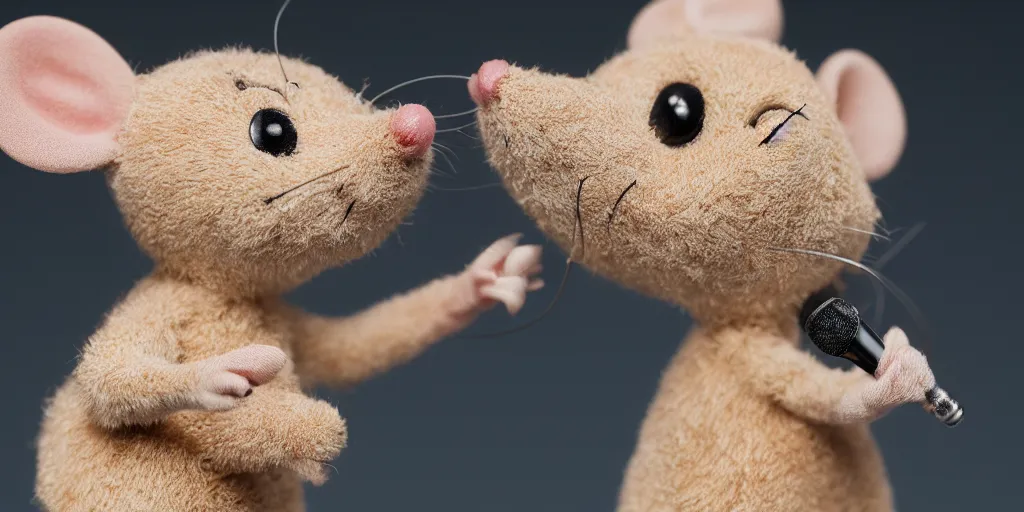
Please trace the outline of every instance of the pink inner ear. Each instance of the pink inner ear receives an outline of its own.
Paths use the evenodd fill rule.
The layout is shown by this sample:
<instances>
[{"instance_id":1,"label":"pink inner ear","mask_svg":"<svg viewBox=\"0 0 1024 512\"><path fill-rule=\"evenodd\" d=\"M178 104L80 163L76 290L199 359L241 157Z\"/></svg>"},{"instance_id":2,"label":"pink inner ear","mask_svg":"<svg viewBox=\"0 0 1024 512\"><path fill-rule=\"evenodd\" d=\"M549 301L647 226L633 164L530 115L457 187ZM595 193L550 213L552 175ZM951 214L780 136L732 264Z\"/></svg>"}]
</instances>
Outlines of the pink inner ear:
<instances>
[{"instance_id":1,"label":"pink inner ear","mask_svg":"<svg viewBox=\"0 0 1024 512\"><path fill-rule=\"evenodd\" d=\"M30 52L21 55L24 60L15 64L21 71L20 79L21 91L30 107L53 124L73 133L82 134L94 133L118 128L120 117L116 107L118 100L102 83L82 69L75 69L82 64L68 61L65 55L46 55L34 60Z\"/></svg>"},{"instance_id":2,"label":"pink inner ear","mask_svg":"<svg viewBox=\"0 0 1024 512\"><path fill-rule=\"evenodd\" d=\"M762 39L777 42L781 37L783 23L782 6L780 0L654 0L637 15L630 28L628 36L629 47L634 49L649 46L659 41L678 39L692 33L725 36L738 36Z\"/></svg>"},{"instance_id":3,"label":"pink inner ear","mask_svg":"<svg viewBox=\"0 0 1024 512\"><path fill-rule=\"evenodd\" d=\"M718 34L743 36L762 39L776 42L781 39L783 26L782 6L780 0L691 0L691 3L701 4L700 16L694 21L705 32Z\"/></svg>"},{"instance_id":4,"label":"pink inner ear","mask_svg":"<svg viewBox=\"0 0 1024 512\"><path fill-rule=\"evenodd\" d=\"M873 180L879 179L889 173L899 160L904 148L906 136L906 120L902 101L897 90L882 67L873 59L864 53L854 50L843 50L826 59L818 73L819 82L826 94L835 101L838 116L868 179Z\"/></svg>"},{"instance_id":5,"label":"pink inner ear","mask_svg":"<svg viewBox=\"0 0 1024 512\"><path fill-rule=\"evenodd\" d=\"M101 38L82 26L57 18L40 16L18 20L0 30L0 120L7 129L0 136L0 147L13 158L36 169L53 172L74 172L105 166L116 157L119 149L115 139L128 113L133 96L134 76L124 59Z\"/></svg>"}]
</instances>

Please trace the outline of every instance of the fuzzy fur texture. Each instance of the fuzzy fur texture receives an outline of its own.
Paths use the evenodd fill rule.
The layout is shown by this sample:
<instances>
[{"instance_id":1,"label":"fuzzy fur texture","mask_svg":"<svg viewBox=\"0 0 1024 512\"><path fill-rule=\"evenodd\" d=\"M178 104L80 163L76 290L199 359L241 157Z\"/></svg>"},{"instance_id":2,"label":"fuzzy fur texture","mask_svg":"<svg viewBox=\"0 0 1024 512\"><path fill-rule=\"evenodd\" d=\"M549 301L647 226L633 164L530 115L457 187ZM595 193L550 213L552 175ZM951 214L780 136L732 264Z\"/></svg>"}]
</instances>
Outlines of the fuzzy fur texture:
<instances>
[{"instance_id":1,"label":"fuzzy fur texture","mask_svg":"<svg viewBox=\"0 0 1024 512\"><path fill-rule=\"evenodd\" d=\"M380 244L415 206L424 190L432 157L423 151L433 137L433 123L423 106L408 110L395 129L396 111L378 111L320 68L291 58L283 61L292 85L285 83L276 56L239 49L196 53L131 80L130 109L104 111L120 129L111 130L108 118L86 137L75 138L86 150L63 152L70 124L100 106L120 104L123 80L111 80L83 65L93 56L107 66L123 58L88 29L59 18L37 17L17 21L0 30L0 41L20 40L19 44L0 48L0 83L25 86L2 94L19 107L2 114L7 126L32 125L39 140L27 151L16 129L0 134L0 146L21 162L50 172L89 171L100 154L114 198L132 235L155 263L155 270L119 302L84 347L77 367L46 407L38 448L36 495L41 506L48 511L303 511L302 482L324 483L328 464L348 442L345 423L334 406L303 393L318 385L353 385L414 357L435 342L467 326L481 312L501 302L515 314L529 291L538 289L539 247L518 245L518 235L500 239L460 273L440 278L348 318L324 318L285 305L278 296L325 270L362 256ZM250 119L263 108L287 114L299 137L294 153L274 156L255 147L250 134ZM30 51L52 68L44 81L23 81L37 71L20 52Z\"/></svg>"},{"instance_id":2,"label":"fuzzy fur texture","mask_svg":"<svg viewBox=\"0 0 1024 512\"><path fill-rule=\"evenodd\" d=\"M399 296L352 317L336 319L310 315L274 299L239 300L167 277L155 276L143 280L112 312L86 346L74 373L47 406L40 439L37 495L48 510L180 510L303 511L301 480L323 483L329 470L324 464L336 457L346 442L345 422L332 405L302 393L316 385L352 385L414 357L435 341L465 326L475 312L476 302L460 295L460 277L442 278L408 294ZM273 352L279 348L286 357L261 358L278 364L268 378L255 377L251 395L243 397L244 391L219 399L229 401L209 403L195 393L222 355L253 350ZM230 364L219 369L222 377L232 377Z\"/></svg>"},{"instance_id":3,"label":"fuzzy fur texture","mask_svg":"<svg viewBox=\"0 0 1024 512\"><path fill-rule=\"evenodd\" d=\"M934 381L924 356L909 346L899 329L889 332L884 359L874 380L860 370L831 370L798 348L797 310L807 296L836 279L842 265L834 260L778 251L782 249L813 250L858 260L880 215L867 182L890 171L902 149L902 104L881 68L861 52L839 52L815 75L790 52L756 36L774 37L781 32L781 7L773 0L663 0L645 8L632 27L631 48L582 79L508 66L504 77L493 76L504 64L486 64L469 86L481 109L477 117L489 159L518 203L575 261L630 288L687 308L698 323L670 364L643 425L620 495L620 512L813 510L818 511L888 511L893 505L883 463L867 424L898 404L920 402ZM647 124L653 101L664 87L675 82L693 84L704 94L705 116L701 133L684 147L667 147ZM760 144L774 129L800 107L806 118L795 115L772 143ZM887 138L870 137L872 128L889 134Z\"/></svg>"}]
</instances>

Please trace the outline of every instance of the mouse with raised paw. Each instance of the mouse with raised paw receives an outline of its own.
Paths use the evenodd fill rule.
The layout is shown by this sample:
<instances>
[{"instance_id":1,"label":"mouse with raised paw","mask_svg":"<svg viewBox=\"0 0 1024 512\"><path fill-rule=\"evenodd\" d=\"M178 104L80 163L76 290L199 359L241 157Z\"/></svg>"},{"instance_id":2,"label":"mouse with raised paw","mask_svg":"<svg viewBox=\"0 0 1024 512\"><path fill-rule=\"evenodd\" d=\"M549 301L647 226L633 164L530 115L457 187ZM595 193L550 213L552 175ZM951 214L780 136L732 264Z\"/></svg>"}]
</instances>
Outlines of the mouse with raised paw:
<instances>
[{"instance_id":1,"label":"mouse with raised paw","mask_svg":"<svg viewBox=\"0 0 1024 512\"><path fill-rule=\"evenodd\" d=\"M882 458L868 426L898 404L921 403L935 381L926 359L896 327L887 334L885 352L876 374L829 368L801 348L797 316L804 299L836 280L846 260L860 260L881 217L868 183L889 173L903 152L906 127L901 98L882 67L865 53L849 49L831 55L815 73L779 44L783 12L777 0L661 0L644 7L631 26L627 49L584 78L545 73L499 61L486 62L472 78L468 90L479 107L478 122L489 160L520 207L575 261L620 284L687 309L697 324L667 368L644 422L620 492L619 511L888 511L894 503Z\"/></svg>"},{"instance_id":2,"label":"mouse with raised paw","mask_svg":"<svg viewBox=\"0 0 1024 512\"><path fill-rule=\"evenodd\" d=\"M43 172L66 173L102 169L128 229L155 267L120 301L88 340L72 374L47 404L38 445L37 502L48 511L140 510L303 511L302 482L324 483L327 465L346 445L347 427L335 406L303 393L317 385L352 385L412 358L438 340L464 328L482 312L501 302L515 314L529 291L539 288L539 247L518 245L519 236L500 238L465 269L346 318L329 318L305 313L279 297L327 269L361 257L379 245L417 204L428 180L436 122L427 108L413 104L379 111L325 71L304 61L243 49L200 52L137 75L115 49L88 28L58 17L38 16L15 20L0 31L0 149L20 163Z\"/></svg>"}]
</instances>

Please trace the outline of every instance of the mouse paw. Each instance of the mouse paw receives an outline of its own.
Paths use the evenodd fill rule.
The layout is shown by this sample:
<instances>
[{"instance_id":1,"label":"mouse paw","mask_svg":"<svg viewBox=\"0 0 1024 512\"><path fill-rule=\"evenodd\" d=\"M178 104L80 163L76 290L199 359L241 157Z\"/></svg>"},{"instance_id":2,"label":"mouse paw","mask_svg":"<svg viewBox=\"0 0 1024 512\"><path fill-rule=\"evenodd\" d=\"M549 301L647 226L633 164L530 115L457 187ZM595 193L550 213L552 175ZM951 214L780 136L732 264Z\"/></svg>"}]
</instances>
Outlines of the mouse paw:
<instances>
[{"instance_id":1,"label":"mouse paw","mask_svg":"<svg viewBox=\"0 0 1024 512\"><path fill-rule=\"evenodd\" d=\"M517 245L521 235L516 234L505 237L495 242L478 256L458 278L458 311L463 312L478 312L489 308L499 302L504 304L509 313L514 315L522 308L528 292L541 289L545 283L536 277L542 269L540 260L542 249L539 245Z\"/></svg>"},{"instance_id":2,"label":"mouse paw","mask_svg":"<svg viewBox=\"0 0 1024 512\"><path fill-rule=\"evenodd\" d=\"M885 350L875 373L876 381L869 401L879 413L883 413L894 407L904 404L924 402L927 391L935 387L935 378L925 356L910 345L905 333L900 328L892 328L884 337Z\"/></svg>"},{"instance_id":3,"label":"mouse paw","mask_svg":"<svg viewBox=\"0 0 1024 512\"><path fill-rule=\"evenodd\" d=\"M271 381L287 363L287 356L277 347L262 345L251 345L227 353L194 363L197 371L198 381L194 397L197 408L209 410L226 410L234 407L244 398L252 393L254 387Z\"/></svg>"},{"instance_id":4,"label":"mouse paw","mask_svg":"<svg viewBox=\"0 0 1024 512\"><path fill-rule=\"evenodd\" d=\"M925 356L919 351L911 346L905 333L900 328L892 328L884 337L885 350L876 372L876 377L881 381L890 383L893 391L897 392L904 402L919 401L924 400L924 393L935 386L935 378Z\"/></svg>"},{"instance_id":5,"label":"mouse paw","mask_svg":"<svg viewBox=\"0 0 1024 512\"><path fill-rule=\"evenodd\" d=\"M337 409L328 403L317 399L310 403L300 411L296 411L295 422L289 429L289 451L293 460L287 466L315 485L320 485L326 480L328 463L337 457L345 446L347 441L347 426Z\"/></svg>"}]
</instances>

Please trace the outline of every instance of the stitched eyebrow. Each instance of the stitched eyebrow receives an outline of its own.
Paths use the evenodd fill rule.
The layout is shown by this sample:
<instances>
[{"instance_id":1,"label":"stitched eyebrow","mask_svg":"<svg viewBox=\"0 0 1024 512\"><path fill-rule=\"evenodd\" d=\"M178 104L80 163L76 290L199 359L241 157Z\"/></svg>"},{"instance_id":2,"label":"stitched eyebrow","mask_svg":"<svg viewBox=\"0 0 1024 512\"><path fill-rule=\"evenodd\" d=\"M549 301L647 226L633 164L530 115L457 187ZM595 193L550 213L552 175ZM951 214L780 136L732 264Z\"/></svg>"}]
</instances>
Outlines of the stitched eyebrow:
<instances>
[{"instance_id":1,"label":"stitched eyebrow","mask_svg":"<svg viewBox=\"0 0 1024 512\"><path fill-rule=\"evenodd\" d=\"M260 88L269 90L274 92L278 94L287 101L287 98L283 92L279 89L274 87L255 83L251 81L240 78L236 78L234 82L235 86L241 91L251 88Z\"/></svg>"}]
</instances>

